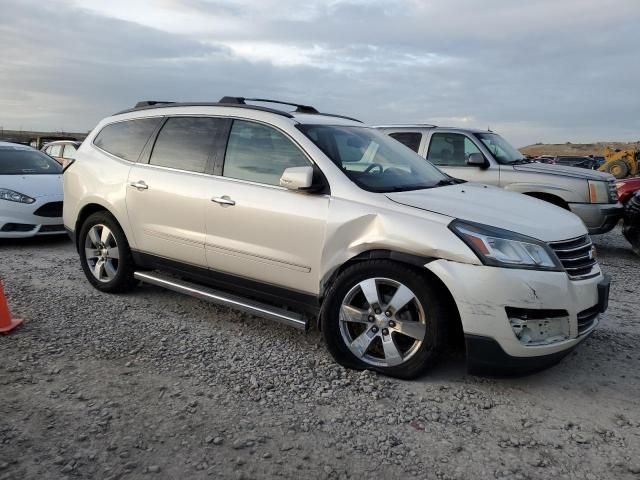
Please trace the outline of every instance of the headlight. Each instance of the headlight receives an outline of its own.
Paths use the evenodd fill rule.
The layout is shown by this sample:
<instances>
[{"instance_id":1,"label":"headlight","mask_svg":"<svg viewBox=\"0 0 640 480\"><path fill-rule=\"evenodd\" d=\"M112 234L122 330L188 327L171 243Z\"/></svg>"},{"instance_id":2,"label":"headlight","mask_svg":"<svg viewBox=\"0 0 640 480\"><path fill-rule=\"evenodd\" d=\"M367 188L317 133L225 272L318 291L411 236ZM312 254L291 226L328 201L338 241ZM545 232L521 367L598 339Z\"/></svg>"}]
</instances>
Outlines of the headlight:
<instances>
[{"instance_id":1,"label":"headlight","mask_svg":"<svg viewBox=\"0 0 640 480\"><path fill-rule=\"evenodd\" d=\"M590 201L592 203L609 203L609 189L608 182L602 181L597 181L589 180L588 183L589 187Z\"/></svg>"},{"instance_id":2,"label":"headlight","mask_svg":"<svg viewBox=\"0 0 640 480\"><path fill-rule=\"evenodd\" d=\"M27 204L31 204L35 202L35 199L28 196L15 191L3 188L0 188L0 200L3 200Z\"/></svg>"},{"instance_id":3,"label":"headlight","mask_svg":"<svg viewBox=\"0 0 640 480\"><path fill-rule=\"evenodd\" d=\"M562 266L552 250L542 241L506 230L474 223L455 220L448 227L471 248L485 265L513 268L562 271Z\"/></svg>"}]
</instances>

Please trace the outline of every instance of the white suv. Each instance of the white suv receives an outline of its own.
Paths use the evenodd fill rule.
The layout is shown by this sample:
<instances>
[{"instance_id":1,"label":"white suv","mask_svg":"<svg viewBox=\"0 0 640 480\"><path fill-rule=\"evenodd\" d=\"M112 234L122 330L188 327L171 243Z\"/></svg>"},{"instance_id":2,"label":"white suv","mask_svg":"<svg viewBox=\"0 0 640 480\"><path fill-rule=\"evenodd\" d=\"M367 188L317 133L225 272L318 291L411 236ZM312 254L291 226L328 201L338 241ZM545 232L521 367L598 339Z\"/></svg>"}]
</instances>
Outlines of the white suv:
<instances>
[{"instance_id":1,"label":"white suv","mask_svg":"<svg viewBox=\"0 0 640 480\"><path fill-rule=\"evenodd\" d=\"M141 102L135 108L106 118L93 130L64 174L64 224L76 243L86 277L99 291L120 292L133 288L140 280L303 328L316 317L332 356L345 367L374 369L390 375L411 379L430 366L455 332L464 331L470 368L533 370L558 361L592 332L607 304L609 282L600 272L587 231L578 217L542 201L492 187L454 180L395 140L353 119L320 113L312 107L292 104L294 112L246 104L248 99L227 96L218 103Z\"/></svg>"}]
</instances>

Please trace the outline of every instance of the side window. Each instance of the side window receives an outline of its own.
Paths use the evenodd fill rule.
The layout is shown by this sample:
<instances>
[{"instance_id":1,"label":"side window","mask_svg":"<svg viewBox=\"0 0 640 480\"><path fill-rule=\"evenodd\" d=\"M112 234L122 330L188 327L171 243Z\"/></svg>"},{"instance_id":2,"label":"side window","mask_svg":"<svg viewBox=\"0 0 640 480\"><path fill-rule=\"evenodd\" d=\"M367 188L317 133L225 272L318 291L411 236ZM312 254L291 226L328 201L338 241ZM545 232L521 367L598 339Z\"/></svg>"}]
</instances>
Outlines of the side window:
<instances>
[{"instance_id":1,"label":"side window","mask_svg":"<svg viewBox=\"0 0 640 480\"><path fill-rule=\"evenodd\" d=\"M422 134L418 132L396 132L388 135L406 146L416 152L418 152L422 136Z\"/></svg>"},{"instance_id":2,"label":"side window","mask_svg":"<svg viewBox=\"0 0 640 480\"><path fill-rule=\"evenodd\" d=\"M145 145L151 135L162 120L162 117L151 118L132 120L115 123L105 126L99 133L94 140L94 145L114 155L126 160L133 162L137 160Z\"/></svg>"},{"instance_id":3,"label":"side window","mask_svg":"<svg viewBox=\"0 0 640 480\"><path fill-rule=\"evenodd\" d=\"M481 153L477 146L466 136L462 134L452 133L434 133L431 138L427 159L436 165L445 166L466 166L469 155L473 153Z\"/></svg>"},{"instance_id":4,"label":"side window","mask_svg":"<svg viewBox=\"0 0 640 480\"><path fill-rule=\"evenodd\" d=\"M220 133L225 124L225 120L211 117L173 117L168 119L158 135L150 159L150 164L160 166L200 173L205 173L208 159L212 155L216 138Z\"/></svg>"},{"instance_id":5,"label":"side window","mask_svg":"<svg viewBox=\"0 0 640 480\"><path fill-rule=\"evenodd\" d=\"M248 121L234 120L227 146L223 173L225 177L233 178L271 185L278 185L283 172L288 167L307 166L311 164L300 149L281 133L271 127Z\"/></svg>"},{"instance_id":6,"label":"side window","mask_svg":"<svg viewBox=\"0 0 640 480\"><path fill-rule=\"evenodd\" d=\"M48 147L46 150L49 155L56 157L61 157L62 149L62 145L58 144Z\"/></svg>"},{"instance_id":7,"label":"side window","mask_svg":"<svg viewBox=\"0 0 640 480\"><path fill-rule=\"evenodd\" d=\"M67 159L71 159L75 158L75 156L77 149L74 144L65 144L64 146L64 150L62 156L63 158Z\"/></svg>"}]
</instances>

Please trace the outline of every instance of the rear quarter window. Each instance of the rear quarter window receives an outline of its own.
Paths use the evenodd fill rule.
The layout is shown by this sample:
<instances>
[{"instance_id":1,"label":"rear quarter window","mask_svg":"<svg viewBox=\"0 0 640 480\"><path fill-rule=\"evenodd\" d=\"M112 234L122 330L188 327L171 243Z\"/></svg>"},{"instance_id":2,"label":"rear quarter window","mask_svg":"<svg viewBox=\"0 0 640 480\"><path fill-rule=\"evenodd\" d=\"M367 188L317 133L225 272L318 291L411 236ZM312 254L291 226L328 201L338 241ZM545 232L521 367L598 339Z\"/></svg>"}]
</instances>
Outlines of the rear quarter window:
<instances>
[{"instance_id":1,"label":"rear quarter window","mask_svg":"<svg viewBox=\"0 0 640 480\"><path fill-rule=\"evenodd\" d=\"M136 162L148 140L162 120L162 117L156 117L118 122L105 126L94 139L94 145L103 150L111 154L131 162Z\"/></svg>"},{"instance_id":2,"label":"rear quarter window","mask_svg":"<svg viewBox=\"0 0 640 480\"><path fill-rule=\"evenodd\" d=\"M417 153L419 150L420 143L422 138L422 134L418 132L395 132L388 135L403 144Z\"/></svg>"}]
</instances>

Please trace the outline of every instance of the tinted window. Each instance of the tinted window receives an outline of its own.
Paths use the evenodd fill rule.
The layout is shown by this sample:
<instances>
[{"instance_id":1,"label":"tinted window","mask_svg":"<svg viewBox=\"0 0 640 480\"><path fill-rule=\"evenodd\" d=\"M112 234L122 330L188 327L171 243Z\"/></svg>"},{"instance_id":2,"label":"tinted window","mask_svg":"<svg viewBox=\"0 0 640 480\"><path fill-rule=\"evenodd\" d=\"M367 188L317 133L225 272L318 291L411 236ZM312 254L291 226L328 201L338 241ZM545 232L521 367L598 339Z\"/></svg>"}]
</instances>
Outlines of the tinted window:
<instances>
[{"instance_id":1,"label":"tinted window","mask_svg":"<svg viewBox=\"0 0 640 480\"><path fill-rule=\"evenodd\" d=\"M389 192L415 190L434 187L450 183L446 176L429 162L380 131L365 127L318 125L300 125L297 127L320 148L351 180L364 189L376 192Z\"/></svg>"},{"instance_id":2,"label":"tinted window","mask_svg":"<svg viewBox=\"0 0 640 480\"><path fill-rule=\"evenodd\" d=\"M98 147L114 155L129 161L136 162L147 141L162 119L161 117L152 118L133 120L120 122L105 126L100 132L94 140L94 144Z\"/></svg>"},{"instance_id":3,"label":"tinted window","mask_svg":"<svg viewBox=\"0 0 640 480\"><path fill-rule=\"evenodd\" d=\"M58 174L62 173L62 168L60 164L42 152L27 147L0 146L0 175L48 174Z\"/></svg>"},{"instance_id":4,"label":"tinted window","mask_svg":"<svg viewBox=\"0 0 640 480\"><path fill-rule=\"evenodd\" d=\"M77 151L77 148L72 144L65 144L63 153L62 157L66 159L71 159L75 158L75 155Z\"/></svg>"},{"instance_id":5,"label":"tinted window","mask_svg":"<svg viewBox=\"0 0 640 480\"><path fill-rule=\"evenodd\" d=\"M307 166L311 164L297 146L281 133L270 127L251 122L236 120L233 124L227 146L223 176L272 185L278 185L283 172L288 167Z\"/></svg>"},{"instance_id":6,"label":"tinted window","mask_svg":"<svg viewBox=\"0 0 640 480\"><path fill-rule=\"evenodd\" d=\"M418 132L396 132L390 134L390 136L414 151L418 152L422 135Z\"/></svg>"},{"instance_id":7,"label":"tinted window","mask_svg":"<svg viewBox=\"0 0 640 480\"><path fill-rule=\"evenodd\" d=\"M466 166L469 155L473 153L481 153L477 146L466 136L462 134L450 133L436 133L432 135L427 159L436 165L447 166Z\"/></svg>"},{"instance_id":8,"label":"tinted window","mask_svg":"<svg viewBox=\"0 0 640 480\"><path fill-rule=\"evenodd\" d=\"M205 172L208 159L212 153L215 140L221 129L225 124L225 120L215 118L175 117L167 120L160 132L155 143L149 164L201 173Z\"/></svg>"},{"instance_id":9,"label":"tinted window","mask_svg":"<svg viewBox=\"0 0 640 480\"><path fill-rule=\"evenodd\" d=\"M61 157L62 149L62 145L58 144L48 147L46 150L49 155L57 157Z\"/></svg>"}]
</instances>

